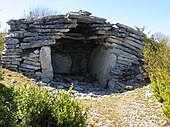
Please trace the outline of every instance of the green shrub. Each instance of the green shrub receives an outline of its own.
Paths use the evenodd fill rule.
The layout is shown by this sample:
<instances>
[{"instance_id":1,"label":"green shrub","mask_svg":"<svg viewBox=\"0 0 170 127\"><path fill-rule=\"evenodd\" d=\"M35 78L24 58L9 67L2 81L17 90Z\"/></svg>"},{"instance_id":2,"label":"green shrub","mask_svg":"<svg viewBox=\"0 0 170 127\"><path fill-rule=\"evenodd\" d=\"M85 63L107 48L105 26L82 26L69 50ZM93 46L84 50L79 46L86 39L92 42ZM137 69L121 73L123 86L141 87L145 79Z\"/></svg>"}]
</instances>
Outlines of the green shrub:
<instances>
[{"instance_id":1,"label":"green shrub","mask_svg":"<svg viewBox=\"0 0 170 127\"><path fill-rule=\"evenodd\" d=\"M0 127L15 127L16 125L16 120L15 116L16 110L16 104L14 100L14 95L13 88L7 88L4 84L0 84Z\"/></svg>"},{"instance_id":2,"label":"green shrub","mask_svg":"<svg viewBox=\"0 0 170 127\"><path fill-rule=\"evenodd\" d=\"M21 87L17 86L14 87L9 89L0 89L0 98L1 96L0 105L0 126L7 127L13 127L17 126L22 127L84 127L87 117L87 109L80 105L79 101L73 98L72 97L72 93L70 92L68 93L59 91L56 95L50 91L45 88L41 88L34 85L26 85Z\"/></svg>"},{"instance_id":3,"label":"green shrub","mask_svg":"<svg viewBox=\"0 0 170 127\"><path fill-rule=\"evenodd\" d=\"M46 89L30 85L28 86L23 87L25 88L20 88L16 91L18 91L17 102L18 112L17 110L18 121L18 125L22 126L43 127L81 127L85 126L85 122L87 117L86 110L79 103L79 102L71 97L71 93L58 92L58 94L56 95Z\"/></svg>"},{"instance_id":4,"label":"green shrub","mask_svg":"<svg viewBox=\"0 0 170 127\"><path fill-rule=\"evenodd\" d=\"M165 38L162 38L158 40L156 40L154 36L150 37L151 38L147 37L146 39L145 48L143 54L144 52L144 57L146 62L145 66L147 70L149 77L151 81L151 85L156 98L157 98L159 102L163 103L163 111L167 119L170 120L170 47L167 42L169 41Z\"/></svg>"},{"instance_id":5,"label":"green shrub","mask_svg":"<svg viewBox=\"0 0 170 127\"><path fill-rule=\"evenodd\" d=\"M3 78L4 72L0 66L0 80L4 79Z\"/></svg>"},{"instance_id":6,"label":"green shrub","mask_svg":"<svg viewBox=\"0 0 170 127\"><path fill-rule=\"evenodd\" d=\"M1 53L4 47L4 43L3 38L4 36L1 32L0 35L0 55L1 57Z\"/></svg>"}]
</instances>

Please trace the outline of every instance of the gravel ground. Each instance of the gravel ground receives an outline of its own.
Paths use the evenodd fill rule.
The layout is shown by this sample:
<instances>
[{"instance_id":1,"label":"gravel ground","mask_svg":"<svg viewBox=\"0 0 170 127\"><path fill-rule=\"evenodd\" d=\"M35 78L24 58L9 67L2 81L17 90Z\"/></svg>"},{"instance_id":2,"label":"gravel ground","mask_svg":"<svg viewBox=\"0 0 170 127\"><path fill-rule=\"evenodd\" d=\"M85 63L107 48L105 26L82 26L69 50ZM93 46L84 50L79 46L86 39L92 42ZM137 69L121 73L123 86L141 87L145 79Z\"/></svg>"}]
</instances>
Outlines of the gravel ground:
<instances>
[{"instance_id":1,"label":"gravel ground","mask_svg":"<svg viewBox=\"0 0 170 127\"><path fill-rule=\"evenodd\" d=\"M168 127L170 126L164 119L163 114L161 108L162 105L154 98L153 94L150 89L151 89L150 86L145 86L145 87L119 94L113 94L104 96L104 97L96 102L92 101L90 102L86 101L86 104L89 105L91 104L92 108L91 114L89 118L88 119L88 127Z\"/></svg>"}]
</instances>

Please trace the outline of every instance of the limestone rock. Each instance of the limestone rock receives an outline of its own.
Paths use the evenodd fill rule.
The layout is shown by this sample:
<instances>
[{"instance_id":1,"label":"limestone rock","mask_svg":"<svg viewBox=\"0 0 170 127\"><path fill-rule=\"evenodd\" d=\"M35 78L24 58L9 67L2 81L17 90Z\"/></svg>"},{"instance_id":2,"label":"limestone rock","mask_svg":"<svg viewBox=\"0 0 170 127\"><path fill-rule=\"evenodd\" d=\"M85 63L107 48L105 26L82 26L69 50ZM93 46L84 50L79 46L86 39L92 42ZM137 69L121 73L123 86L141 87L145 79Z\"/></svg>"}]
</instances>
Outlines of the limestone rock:
<instances>
[{"instance_id":1,"label":"limestone rock","mask_svg":"<svg viewBox=\"0 0 170 127\"><path fill-rule=\"evenodd\" d=\"M46 37L42 36L44 37L28 37L23 40L24 43L21 43L21 48L24 49L33 48L45 46L52 45L56 43L54 38L50 37Z\"/></svg>"},{"instance_id":2,"label":"limestone rock","mask_svg":"<svg viewBox=\"0 0 170 127\"><path fill-rule=\"evenodd\" d=\"M19 42L19 40L14 38L13 38L8 37L4 39L5 44L18 44Z\"/></svg>"},{"instance_id":3,"label":"limestone rock","mask_svg":"<svg viewBox=\"0 0 170 127\"><path fill-rule=\"evenodd\" d=\"M63 54L54 54L53 57L53 65L55 69L54 71L57 73L70 73L71 70L72 60L70 55L65 54L61 55Z\"/></svg>"},{"instance_id":4,"label":"limestone rock","mask_svg":"<svg viewBox=\"0 0 170 127\"><path fill-rule=\"evenodd\" d=\"M53 70L51 58L51 48L47 46L43 46L40 51L40 60L42 71L42 78L49 78L51 81L53 78Z\"/></svg>"},{"instance_id":5,"label":"limestone rock","mask_svg":"<svg viewBox=\"0 0 170 127\"><path fill-rule=\"evenodd\" d=\"M38 36L38 34L29 32L24 30L22 31L16 31L12 32L8 35L9 37L18 38L22 38L34 36Z\"/></svg>"}]
</instances>

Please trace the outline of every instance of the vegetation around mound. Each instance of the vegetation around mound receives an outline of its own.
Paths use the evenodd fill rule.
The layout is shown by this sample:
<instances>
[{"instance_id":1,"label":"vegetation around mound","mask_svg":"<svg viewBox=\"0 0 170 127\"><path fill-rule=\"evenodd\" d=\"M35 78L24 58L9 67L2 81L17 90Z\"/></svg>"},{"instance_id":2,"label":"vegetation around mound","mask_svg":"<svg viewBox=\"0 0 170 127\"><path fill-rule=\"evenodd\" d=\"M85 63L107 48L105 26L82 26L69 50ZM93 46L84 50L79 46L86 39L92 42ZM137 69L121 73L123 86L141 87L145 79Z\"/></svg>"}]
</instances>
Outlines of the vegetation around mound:
<instances>
[{"instance_id":1,"label":"vegetation around mound","mask_svg":"<svg viewBox=\"0 0 170 127\"><path fill-rule=\"evenodd\" d=\"M145 65L150 79L151 81L151 85L153 89L155 95L159 102L163 103L163 111L167 119L170 120L170 46L166 37L155 38L155 36L151 36L153 37L147 37L146 40L144 54L146 65Z\"/></svg>"},{"instance_id":2,"label":"vegetation around mound","mask_svg":"<svg viewBox=\"0 0 170 127\"><path fill-rule=\"evenodd\" d=\"M0 55L1 57L1 53L4 47L3 36L4 38L4 36L1 32L0 35Z\"/></svg>"},{"instance_id":3,"label":"vegetation around mound","mask_svg":"<svg viewBox=\"0 0 170 127\"><path fill-rule=\"evenodd\" d=\"M5 73L4 74L4 80L0 81L0 115L0 126L7 127L25 126L34 127L81 127L85 126L85 124L87 116L87 109L80 105L79 101L72 98L71 94L71 90L70 88L70 93L60 92L59 91L56 95L47 89L36 86L30 80L23 76L15 72L14 76L9 70L3 69ZM15 81L11 80L11 76L13 77L12 80L15 77Z\"/></svg>"}]
</instances>

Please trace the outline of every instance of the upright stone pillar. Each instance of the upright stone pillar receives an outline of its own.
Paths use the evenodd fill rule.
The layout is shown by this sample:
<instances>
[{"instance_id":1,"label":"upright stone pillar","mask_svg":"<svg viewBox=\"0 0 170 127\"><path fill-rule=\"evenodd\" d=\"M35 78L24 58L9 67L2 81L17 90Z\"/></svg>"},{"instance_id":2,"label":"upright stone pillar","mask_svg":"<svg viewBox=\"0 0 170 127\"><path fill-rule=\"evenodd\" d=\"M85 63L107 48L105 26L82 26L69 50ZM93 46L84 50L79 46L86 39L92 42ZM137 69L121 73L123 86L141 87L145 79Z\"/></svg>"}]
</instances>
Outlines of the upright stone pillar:
<instances>
[{"instance_id":1,"label":"upright stone pillar","mask_svg":"<svg viewBox=\"0 0 170 127\"><path fill-rule=\"evenodd\" d=\"M43 46L40 51L40 59L42 71L42 78L47 78L51 80L53 79L53 70L51 58L51 48L48 46Z\"/></svg>"}]
</instances>

